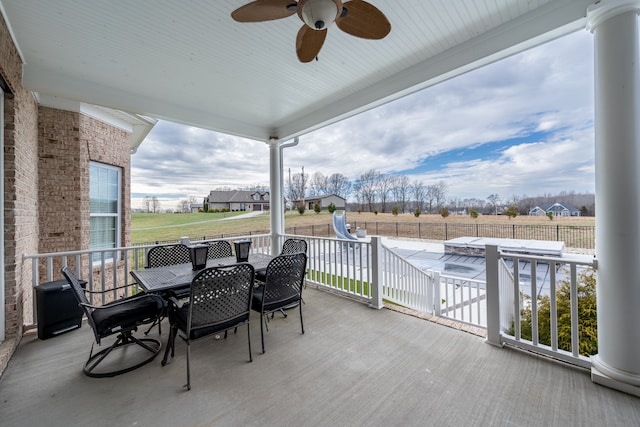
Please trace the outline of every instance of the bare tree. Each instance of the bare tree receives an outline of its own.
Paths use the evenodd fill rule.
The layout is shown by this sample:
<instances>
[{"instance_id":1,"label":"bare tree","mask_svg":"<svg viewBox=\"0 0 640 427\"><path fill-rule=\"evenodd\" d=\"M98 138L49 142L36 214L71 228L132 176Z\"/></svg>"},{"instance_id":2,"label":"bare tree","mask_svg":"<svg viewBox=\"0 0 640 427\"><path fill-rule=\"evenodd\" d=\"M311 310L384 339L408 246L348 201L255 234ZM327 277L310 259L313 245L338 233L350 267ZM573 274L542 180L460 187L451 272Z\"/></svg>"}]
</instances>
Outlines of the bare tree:
<instances>
[{"instance_id":1,"label":"bare tree","mask_svg":"<svg viewBox=\"0 0 640 427\"><path fill-rule=\"evenodd\" d=\"M489 202L495 215L497 215L498 211L498 207L500 200L500 196L497 194L492 194L486 198Z\"/></svg>"},{"instance_id":2,"label":"bare tree","mask_svg":"<svg viewBox=\"0 0 640 427\"><path fill-rule=\"evenodd\" d=\"M289 200L298 200L303 201L306 195L306 189L308 181L308 175L304 175L304 168L302 168L302 172L293 174L290 178L289 187Z\"/></svg>"},{"instance_id":3,"label":"bare tree","mask_svg":"<svg viewBox=\"0 0 640 427\"><path fill-rule=\"evenodd\" d=\"M150 213L151 211L151 197L147 196L145 196L143 200L143 205L147 213Z\"/></svg>"},{"instance_id":4,"label":"bare tree","mask_svg":"<svg viewBox=\"0 0 640 427\"><path fill-rule=\"evenodd\" d=\"M177 211L181 213L189 213L190 211L190 203L188 199L183 199L179 201L177 205Z\"/></svg>"},{"instance_id":5,"label":"bare tree","mask_svg":"<svg viewBox=\"0 0 640 427\"><path fill-rule=\"evenodd\" d=\"M342 197L346 199L349 195L351 193L352 185L351 181L347 177L339 173L335 173L328 177L327 188L327 194L334 194Z\"/></svg>"},{"instance_id":6,"label":"bare tree","mask_svg":"<svg viewBox=\"0 0 640 427\"><path fill-rule=\"evenodd\" d=\"M409 199L409 194L411 185L408 177L404 175L395 175L393 181L392 192L395 204L399 205L399 210L401 214L406 212L407 203Z\"/></svg>"},{"instance_id":7,"label":"bare tree","mask_svg":"<svg viewBox=\"0 0 640 427\"><path fill-rule=\"evenodd\" d=\"M387 200L391 191L393 187L394 177L391 175L384 174L386 175L379 175L377 182L377 192L381 203L380 210L384 214L386 211Z\"/></svg>"},{"instance_id":8,"label":"bare tree","mask_svg":"<svg viewBox=\"0 0 640 427\"><path fill-rule=\"evenodd\" d=\"M160 209L160 202L156 196L153 196L151 199L151 204L150 202L151 208L153 213L158 213Z\"/></svg>"},{"instance_id":9,"label":"bare tree","mask_svg":"<svg viewBox=\"0 0 640 427\"><path fill-rule=\"evenodd\" d=\"M376 202L377 183L380 176L380 171L373 169L371 169L361 174L359 178L357 187L362 199L368 206L368 211L373 212L374 210L374 206Z\"/></svg>"},{"instance_id":10,"label":"bare tree","mask_svg":"<svg viewBox=\"0 0 640 427\"><path fill-rule=\"evenodd\" d=\"M443 207L446 197L447 184L441 180L436 182L432 187L432 193L434 198L435 204L435 208L439 211Z\"/></svg>"},{"instance_id":11,"label":"bare tree","mask_svg":"<svg viewBox=\"0 0 640 427\"><path fill-rule=\"evenodd\" d=\"M426 193L424 185L422 181L417 180L412 183L412 190L416 205L416 209L420 210L422 213L424 206L424 201Z\"/></svg>"},{"instance_id":12,"label":"bare tree","mask_svg":"<svg viewBox=\"0 0 640 427\"><path fill-rule=\"evenodd\" d=\"M315 172L311 177L309 185L309 196L320 196L328 194L328 178L320 172Z\"/></svg>"}]
</instances>

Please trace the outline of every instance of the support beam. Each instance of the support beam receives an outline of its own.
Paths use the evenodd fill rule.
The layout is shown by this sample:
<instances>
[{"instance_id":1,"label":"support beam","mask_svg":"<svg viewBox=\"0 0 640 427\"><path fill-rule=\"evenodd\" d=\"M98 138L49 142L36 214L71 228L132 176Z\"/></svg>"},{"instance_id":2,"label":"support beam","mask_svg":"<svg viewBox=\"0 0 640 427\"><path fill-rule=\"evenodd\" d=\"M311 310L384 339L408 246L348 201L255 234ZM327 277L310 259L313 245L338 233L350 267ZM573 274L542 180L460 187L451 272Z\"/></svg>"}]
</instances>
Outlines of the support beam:
<instances>
[{"instance_id":1,"label":"support beam","mask_svg":"<svg viewBox=\"0 0 640 427\"><path fill-rule=\"evenodd\" d=\"M284 203L283 156L283 152L284 148L292 147L298 145L299 139L296 137L292 142L286 143L282 143L276 138L269 139L270 155L270 220L271 242L271 254L279 254L282 245L282 239L285 229L284 215L285 211Z\"/></svg>"},{"instance_id":2,"label":"support beam","mask_svg":"<svg viewBox=\"0 0 640 427\"><path fill-rule=\"evenodd\" d=\"M278 139L273 138L269 141L270 157L270 221L271 243L271 254L277 255L280 251L282 236L284 233L284 204L282 190L282 152L280 148L280 144Z\"/></svg>"},{"instance_id":3,"label":"support beam","mask_svg":"<svg viewBox=\"0 0 640 427\"><path fill-rule=\"evenodd\" d=\"M588 11L588 28L593 31L595 39L595 150L596 200L596 255L598 260L597 281L598 316L598 354L592 358L592 381L606 386L640 396L640 272L640 150L640 89L638 15L640 8L640 1L603 0Z\"/></svg>"}]
</instances>

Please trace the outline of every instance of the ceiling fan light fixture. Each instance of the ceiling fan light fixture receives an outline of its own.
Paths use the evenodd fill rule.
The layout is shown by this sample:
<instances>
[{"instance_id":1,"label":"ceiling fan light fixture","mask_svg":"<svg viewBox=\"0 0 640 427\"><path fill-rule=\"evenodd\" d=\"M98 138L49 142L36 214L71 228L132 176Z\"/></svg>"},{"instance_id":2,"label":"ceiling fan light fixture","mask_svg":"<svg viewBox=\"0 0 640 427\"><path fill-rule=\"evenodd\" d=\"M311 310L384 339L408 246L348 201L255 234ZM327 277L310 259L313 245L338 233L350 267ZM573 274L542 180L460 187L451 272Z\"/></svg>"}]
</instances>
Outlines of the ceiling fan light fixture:
<instances>
[{"instance_id":1,"label":"ceiling fan light fixture","mask_svg":"<svg viewBox=\"0 0 640 427\"><path fill-rule=\"evenodd\" d=\"M313 29L322 30L326 28L334 22L339 12L337 3L332 0L308 0L303 6L301 12L301 16L306 25Z\"/></svg>"}]
</instances>

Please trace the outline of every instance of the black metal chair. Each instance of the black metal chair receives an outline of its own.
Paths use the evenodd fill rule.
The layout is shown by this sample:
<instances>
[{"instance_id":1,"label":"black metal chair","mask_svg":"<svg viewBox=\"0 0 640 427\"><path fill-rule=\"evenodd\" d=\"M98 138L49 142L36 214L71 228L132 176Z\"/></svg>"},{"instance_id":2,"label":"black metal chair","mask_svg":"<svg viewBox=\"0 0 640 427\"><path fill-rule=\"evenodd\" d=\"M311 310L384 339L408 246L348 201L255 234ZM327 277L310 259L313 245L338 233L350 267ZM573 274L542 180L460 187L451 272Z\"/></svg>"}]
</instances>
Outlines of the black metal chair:
<instances>
[{"instance_id":1,"label":"black metal chair","mask_svg":"<svg viewBox=\"0 0 640 427\"><path fill-rule=\"evenodd\" d=\"M280 255L289 254L299 253L301 252L307 254L307 244L306 240L293 238L289 238L284 241L280 254ZM256 271L256 279L263 282L265 279L266 270ZM281 311L286 318L286 313L282 310Z\"/></svg>"},{"instance_id":2,"label":"black metal chair","mask_svg":"<svg viewBox=\"0 0 640 427\"><path fill-rule=\"evenodd\" d=\"M170 245L161 245L150 248L147 254L146 268L153 268L181 264L191 262L190 253L188 246L181 244L172 244ZM186 287L174 289L168 294L162 296L166 299L172 295L178 298L185 298L188 296L189 288L187 285ZM161 318L149 327L145 333L148 334L155 324L157 324L159 333L161 333L161 322L162 318Z\"/></svg>"},{"instance_id":3,"label":"black metal chair","mask_svg":"<svg viewBox=\"0 0 640 427\"><path fill-rule=\"evenodd\" d=\"M147 261L146 268L150 268L189 263L191 262L189 248L183 244L176 244L174 245L161 245L150 248L147 254Z\"/></svg>"},{"instance_id":4,"label":"black metal chair","mask_svg":"<svg viewBox=\"0 0 640 427\"><path fill-rule=\"evenodd\" d=\"M286 254L303 253L307 254L307 244L306 240L300 239L289 238L284 241L281 252L281 255Z\"/></svg>"},{"instance_id":5,"label":"black metal chair","mask_svg":"<svg viewBox=\"0 0 640 427\"><path fill-rule=\"evenodd\" d=\"M254 289L252 304L251 308L261 314L261 330L262 352L265 352L263 325L265 320L268 321L268 314L299 305L300 320L302 333L304 334L304 330L302 314L302 289L304 284L307 259L306 253L300 253L280 255L272 260L267 266L265 281Z\"/></svg>"},{"instance_id":6,"label":"black metal chair","mask_svg":"<svg viewBox=\"0 0 640 427\"><path fill-rule=\"evenodd\" d=\"M133 334L138 326L154 322L160 318L165 311L166 303L159 295L146 294L125 298L100 306L91 305L74 272L68 267L64 267L61 271L68 282L79 304L82 308L95 335L95 343L100 345L102 339L118 333L117 339L108 347L94 354L92 345L89 357L83 368L85 375L92 377L111 377L131 371L148 363L155 358L160 351L161 345L160 340L149 338L136 338ZM126 356L125 352L118 357L107 358L113 351L130 345L137 345L149 353L147 357L132 364L115 370L102 371L98 368L103 361L107 364L119 362Z\"/></svg>"},{"instance_id":7,"label":"black metal chair","mask_svg":"<svg viewBox=\"0 0 640 427\"><path fill-rule=\"evenodd\" d=\"M218 241L214 241L209 243L208 254L208 259L224 258L233 256L232 247L230 241L220 240Z\"/></svg>"},{"instance_id":8,"label":"black metal chair","mask_svg":"<svg viewBox=\"0 0 640 427\"><path fill-rule=\"evenodd\" d=\"M169 318L171 327L167 345L162 362L163 367L166 363L170 352L173 359L175 351L175 340L179 330L187 344L187 389L191 390L190 379L190 341L206 336L225 331L225 339L228 330L243 325L247 325L249 360L252 361L250 326L251 305L254 286L254 268L249 264L243 263L225 267L213 267L205 269L196 275L191 284L189 301L185 304L174 298L170 298Z\"/></svg>"}]
</instances>

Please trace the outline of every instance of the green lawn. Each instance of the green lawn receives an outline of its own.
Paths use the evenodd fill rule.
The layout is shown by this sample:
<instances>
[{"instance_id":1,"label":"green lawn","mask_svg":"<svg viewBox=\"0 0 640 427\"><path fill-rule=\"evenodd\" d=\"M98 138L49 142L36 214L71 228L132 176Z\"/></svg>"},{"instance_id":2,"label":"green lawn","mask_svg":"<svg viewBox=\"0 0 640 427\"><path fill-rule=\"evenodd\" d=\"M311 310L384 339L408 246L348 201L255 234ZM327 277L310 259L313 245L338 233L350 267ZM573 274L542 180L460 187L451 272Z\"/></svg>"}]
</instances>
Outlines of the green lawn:
<instances>
[{"instance_id":1,"label":"green lawn","mask_svg":"<svg viewBox=\"0 0 640 427\"><path fill-rule=\"evenodd\" d=\"M230 219L246 212L228 212L224 214L202 213L176 214L168 213L131 213L131 240L134 245L139 244L179 240L183 236L187 236L194 240L251 234L268 233L270 229L270 220L268 211L255 217ZM303 226L312 224L328 227L332 220L331 214L326 211L318 214L312 211L308 211L301 215L296 211L287 211L285 215L285 227Z\"/></svg>"},{"instance_id":2,"label":"green lawn","mask_svg":"<svg viewBox=\"0 0 640 427\"><path fill-rule=\"evenodd\" d=\"M226 213L192 213L170 214L138 213L132 213L131 216L132 229L148 228L153 227L180 225L185 224L189 224L197 222L214 220L236 216L245 213L243 212L228 212Z\"/></svg>"}]
</instances>

